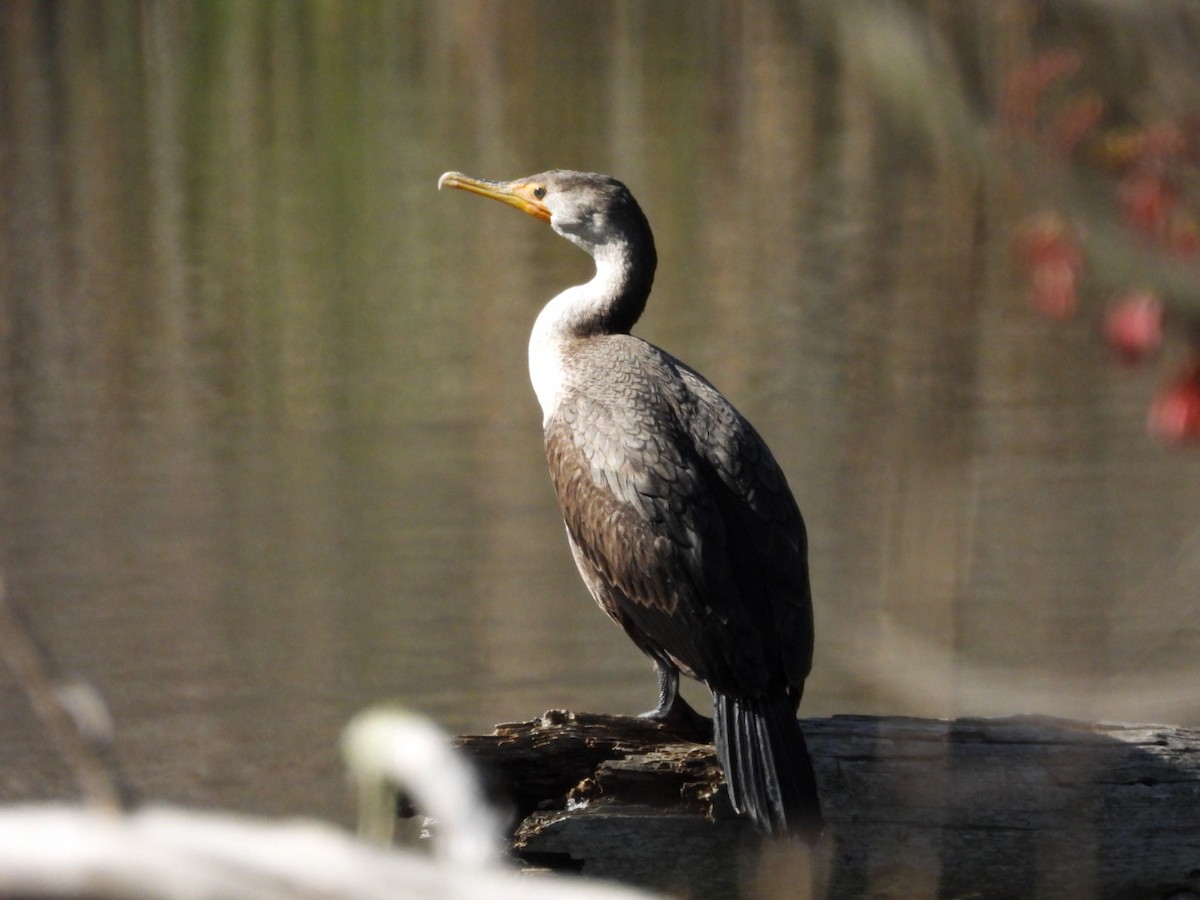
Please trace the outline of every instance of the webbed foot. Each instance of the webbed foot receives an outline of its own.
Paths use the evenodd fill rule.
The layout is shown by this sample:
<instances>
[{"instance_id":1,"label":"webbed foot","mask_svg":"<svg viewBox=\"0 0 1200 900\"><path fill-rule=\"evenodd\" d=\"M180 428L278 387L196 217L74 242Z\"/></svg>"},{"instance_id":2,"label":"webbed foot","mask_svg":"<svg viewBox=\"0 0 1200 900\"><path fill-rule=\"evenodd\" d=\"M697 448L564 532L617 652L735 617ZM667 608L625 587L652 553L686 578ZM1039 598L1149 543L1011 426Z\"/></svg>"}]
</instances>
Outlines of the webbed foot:
<instances>
[{"instance_id":1,"label":"webbed foot","mask_svg":"<svg viewBox=\"0 0 1200 900\"><path fill-rule=\"evenodd\" d=\"M681 736L693 741L707 743L713 740L713 723L711 718L702 715L694 710L681 696L677 696L674 702L665 710L660 708L644 713L640 716L660 723Z\"/></svg>"}]
</instances>

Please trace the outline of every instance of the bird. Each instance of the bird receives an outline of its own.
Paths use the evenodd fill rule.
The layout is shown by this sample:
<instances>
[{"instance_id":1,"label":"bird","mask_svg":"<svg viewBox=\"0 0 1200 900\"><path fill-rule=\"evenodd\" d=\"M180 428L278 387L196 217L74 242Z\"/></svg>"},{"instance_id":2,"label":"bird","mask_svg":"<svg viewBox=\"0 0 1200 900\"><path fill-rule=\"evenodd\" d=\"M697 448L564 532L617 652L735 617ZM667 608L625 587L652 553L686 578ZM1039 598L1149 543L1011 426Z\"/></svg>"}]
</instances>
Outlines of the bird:
<instances>
[{"instance_id":1,"label":"bird","mask_svg":"<svg viewBox=\"0 0 1200 900\"><path fill-rule=\"evenodd\" d=\"M576 566L594 600L653 662L658 679L658 705L645 716L694 732L711 734L733 809L766 835L818 840L823 824L817 781L796 712L812 665L814 634L805 522L780 466L754 427L707 379L668 352L630 333L644 311L658 263L649 221L627 187L612 176L558 169L508 181L488 181L453 171L441 175L437 188L455 188L503 202L540 220L593 257L596 272L588 282L565 289L543 306L533 325L528 350L530 377L543 414L544 446L554 490ZM713 720L695 712L679 692L680 673L706 684L713 697Z\"/></svg>"}]
</instances>

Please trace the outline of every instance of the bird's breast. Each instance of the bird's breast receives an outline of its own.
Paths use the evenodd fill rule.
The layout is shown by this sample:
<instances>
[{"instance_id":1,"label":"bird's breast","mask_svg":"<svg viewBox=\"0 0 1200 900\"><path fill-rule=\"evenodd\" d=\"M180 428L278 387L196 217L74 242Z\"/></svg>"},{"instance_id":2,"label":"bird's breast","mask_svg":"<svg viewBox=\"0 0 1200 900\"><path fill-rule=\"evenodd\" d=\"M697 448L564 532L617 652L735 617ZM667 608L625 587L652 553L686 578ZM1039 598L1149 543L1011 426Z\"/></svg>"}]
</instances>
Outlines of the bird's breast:
<instances>
[{"instance_id":1,"label":"bird's breast","mask_svg":"<svg viewBox=\"0 0 1200 900\"><path fill-rule=\"evenodd\" d=\"M563 394L566 381L566 351L561 342L548 339L535 328L530 340L528 359L530 377L533 388L543 413L543 426L549 420L557 408Z\"/></svg>"}]
</instances>

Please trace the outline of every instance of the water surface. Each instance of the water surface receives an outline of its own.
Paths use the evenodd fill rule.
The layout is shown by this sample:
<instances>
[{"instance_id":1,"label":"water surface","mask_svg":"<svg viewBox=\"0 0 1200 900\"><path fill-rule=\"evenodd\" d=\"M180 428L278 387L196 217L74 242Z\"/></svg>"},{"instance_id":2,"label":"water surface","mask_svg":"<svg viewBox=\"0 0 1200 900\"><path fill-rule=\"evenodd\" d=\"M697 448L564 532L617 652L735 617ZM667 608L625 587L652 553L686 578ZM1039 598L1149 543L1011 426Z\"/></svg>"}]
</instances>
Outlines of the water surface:
<instances>
[{"instance_id":1,"label":"water surface","mask_svg":"<svg viewBox=\"0 0 1200 900\"><path fill-rule=\"evenodd\" d=\"M60 665L91 680L112 704L122 768L139 791L162 800L347 818L348 800L335 750L339 728L363 705L392 700L426 712L452 730L477 729L561 707L636 713L654 702L651 667L589 601L569 557L541 456L540 416L525 373L525 338L542 301L590 274L587 258L536 221L469 195L434 190L444 169L503 179L559 166L612 172L630 184L652 220L661 254L658 283L639 332L699 368L755 422L782 462L809 522L819 643L805 713L872 712L940 716L1042 712L1092 719L1199 721L1194 667L1200 643L1197 458L1147 439L1143 414L1164 370L1116 368L1094 337L1094 316L1056 327L1030 313L1007 253L1013 223L1033 206L949 127L911 122L881 97L863 46L833 33L821 5L704 6L528 3L42 3L0 6L0 553L9 592ZM1108 31L1082 31L1013 2L920 22L955 49L955 87L985 122L1004 71L1040 45L1062 40L1102 55ZM68 796L73 789L7 671L0 671L0 798Z\"/></svg>"}]
</instances>

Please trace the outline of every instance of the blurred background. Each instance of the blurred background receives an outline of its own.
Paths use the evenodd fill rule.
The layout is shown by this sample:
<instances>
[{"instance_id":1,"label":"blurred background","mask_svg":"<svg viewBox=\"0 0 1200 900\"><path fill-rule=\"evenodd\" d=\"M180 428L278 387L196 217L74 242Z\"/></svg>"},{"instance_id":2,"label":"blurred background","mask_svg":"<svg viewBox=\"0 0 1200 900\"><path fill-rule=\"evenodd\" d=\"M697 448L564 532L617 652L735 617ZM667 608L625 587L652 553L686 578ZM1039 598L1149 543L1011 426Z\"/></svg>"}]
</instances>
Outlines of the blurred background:
<instances>
[{"instance_id":1,"label":"blurred background","mask_svg":"<svg viewBox=\"0 0 1200 900\"><path fill-rule=\"evenodd\" d=\"M819 645L801 714L872 713L942 717L1042 713L1092 720L1200 722L1196 659L1200 648L1200 456L1146 434L1147 408L1189 356L1186 337L1168 335L1159 360L1126 368L1098 336L1106 303L1125 289L1154 289L1177 323L1200 294L1185 239L1167 253L1124 231L1129 167L1171 174L1173 229L1194 188L1188 117L1197 114L1194 7L1167 3L719 2L77 2L0 4L0 559L9 595L59 665L93 682L112 705L120 763L138 791L164 801L350 819L335 740L360 707L389 699L428 713L453 731L475 731L558 707L635 714L655 703L652 667L589 599L572 564L542 459L539 409L527 380L526 338L541 303L590 275L590 259L536 221L483 199L435 190L445 169L504 180L558 166L613 173L631 186L654 226L661 259L656 287L638 332L702 370L756 425L780 459L809 523ZM73 795L73 788L8 671L0 670L0 801ZM1046 275L1013 240L1033 215L1066 251ZM1169 126L1181 142L1147 162L1150 129Z\"/></svg>"}]
</instances>

